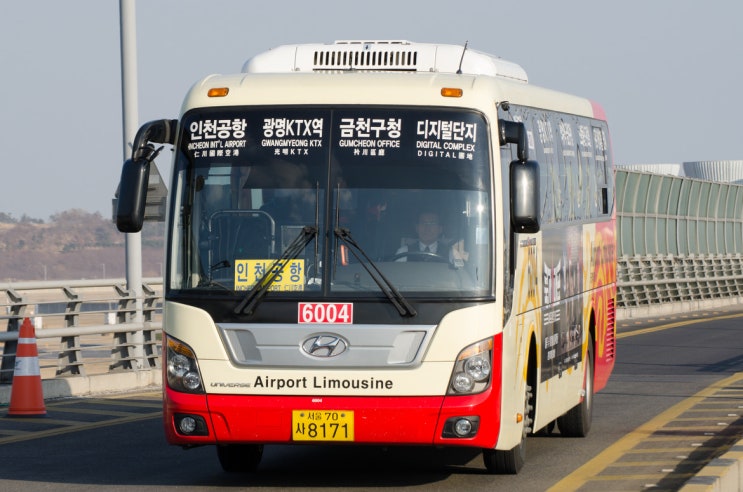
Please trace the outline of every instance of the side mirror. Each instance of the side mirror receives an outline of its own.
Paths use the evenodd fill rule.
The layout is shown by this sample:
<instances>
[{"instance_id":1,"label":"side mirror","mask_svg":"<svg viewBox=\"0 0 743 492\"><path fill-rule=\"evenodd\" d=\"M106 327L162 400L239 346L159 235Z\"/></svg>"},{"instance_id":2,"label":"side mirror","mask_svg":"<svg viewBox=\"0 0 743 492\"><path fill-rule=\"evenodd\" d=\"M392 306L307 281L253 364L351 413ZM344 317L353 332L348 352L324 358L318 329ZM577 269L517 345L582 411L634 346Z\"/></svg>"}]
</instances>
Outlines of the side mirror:
<instances>
[{"instance_id":1,"label":"side mirror","mask_svg":"<svg viewBox=\"0 0 743 492\"><path fill-rule=\"evenodd\" d=\"M144 221L146 198L148 186L150 162L146 159L133 160L129 159L124 163L121 176L116 214L116 222L118 230L125 233L133 233L140 232Z\"/></svg>"},{"instance_id":2,"label":"side mirror","mask_svg":"<svg viewBox=\"0 0 743 492\"><path fill-rule=\"evenodd\" d=\"M150 142L174 145L178 120L153 120L143 125L138 131L133 142L132 158L126 161L123 166L116 205L115 217L118 230L125 233L133 233L140 232L144 222L149 180L150 166L161 149L156 149Z\"/></svg>"},{"instance_id":3,"label":"side mirror","mask_svg":"<svg viewBox=\"0 0 743 492\"><path fill-rule=\"evenodd\" d=\"M509 170L510 178L510 189L511 221L515 233L535 233L539 231L539 198L540 194L539 177L539 164L535 161L517 161L511 161Z\"/></svg>"}]
</instances>

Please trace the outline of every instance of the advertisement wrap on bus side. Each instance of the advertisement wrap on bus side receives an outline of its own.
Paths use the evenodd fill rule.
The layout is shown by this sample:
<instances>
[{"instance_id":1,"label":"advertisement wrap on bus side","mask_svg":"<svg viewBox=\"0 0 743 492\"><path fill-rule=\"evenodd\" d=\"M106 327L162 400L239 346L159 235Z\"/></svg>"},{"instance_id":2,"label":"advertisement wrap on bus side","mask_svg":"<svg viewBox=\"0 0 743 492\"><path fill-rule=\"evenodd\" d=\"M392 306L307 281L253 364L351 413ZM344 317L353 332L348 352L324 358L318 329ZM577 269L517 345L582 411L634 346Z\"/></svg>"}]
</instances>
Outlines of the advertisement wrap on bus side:
<instances>
[{"instance_id":1,"label":"advertisement wrap on bus side","mask_svg":"<svg viewBox=\"0 0 743 492\"><path fill-rule=\"evenodd\" d=\"M545 231L543 235L543 278L542 363L541 372L543 380L562 375L563 371L576 367L581 360L583 335L583 298L579 295L583 290L583 267L582 226L572 226L565 228Z\"/></svg>"}]
</instances>

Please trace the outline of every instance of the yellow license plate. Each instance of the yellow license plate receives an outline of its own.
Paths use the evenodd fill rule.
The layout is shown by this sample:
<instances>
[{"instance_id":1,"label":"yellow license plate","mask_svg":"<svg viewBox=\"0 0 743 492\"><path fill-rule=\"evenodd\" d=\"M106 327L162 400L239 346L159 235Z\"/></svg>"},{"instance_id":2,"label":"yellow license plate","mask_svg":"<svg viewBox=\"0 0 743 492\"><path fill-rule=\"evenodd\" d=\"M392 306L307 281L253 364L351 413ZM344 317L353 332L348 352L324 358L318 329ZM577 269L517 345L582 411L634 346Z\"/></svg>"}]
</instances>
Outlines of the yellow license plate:
<instances>
[{"instance_id":1,"label":"yellow license plate","mask_svg":"<svg viewBox=\"0 0 743 492\"><path fill-rule=\"evenodd\" d=\"M292 439L295 441L354 441L354 412L343 410L292 410Z\"/></svg>"}]
</instances>

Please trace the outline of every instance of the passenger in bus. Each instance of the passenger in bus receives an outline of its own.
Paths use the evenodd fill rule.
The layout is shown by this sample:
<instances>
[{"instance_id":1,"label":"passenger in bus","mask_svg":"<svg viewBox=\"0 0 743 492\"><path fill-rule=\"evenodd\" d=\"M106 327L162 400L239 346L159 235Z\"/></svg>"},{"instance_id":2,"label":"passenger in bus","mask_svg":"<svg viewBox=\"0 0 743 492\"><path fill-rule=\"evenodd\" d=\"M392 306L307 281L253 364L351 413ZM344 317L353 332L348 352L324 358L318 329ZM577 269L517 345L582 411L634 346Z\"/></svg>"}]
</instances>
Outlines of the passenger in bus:
<instances>
[{"instance_id":1,"label":"passenger in bus","mask_svg":"<svg viewBox=\"0 0 743 492\"><path fill-rule=\"evenodd\" d=\"M458 268L467 260L469 255L464 249L463 241L458 241L452 244L443 239L444 228L440 222L438 213L425 211L419 214L415 228L417 239L400 247L395 253L395 261L401 262L412 261L429 261L448 262Z\"/></svg>"}]
</instances>

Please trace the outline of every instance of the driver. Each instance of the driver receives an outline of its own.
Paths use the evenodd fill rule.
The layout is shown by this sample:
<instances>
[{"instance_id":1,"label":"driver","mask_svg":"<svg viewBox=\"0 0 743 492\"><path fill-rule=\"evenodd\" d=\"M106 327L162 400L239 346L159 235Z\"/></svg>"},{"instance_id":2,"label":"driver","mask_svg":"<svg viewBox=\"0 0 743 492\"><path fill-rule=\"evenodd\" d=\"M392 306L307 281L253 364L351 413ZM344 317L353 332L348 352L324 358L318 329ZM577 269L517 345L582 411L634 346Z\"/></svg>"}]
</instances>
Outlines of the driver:
<instances>
[{"instance_id":1,"label":"driver","mask_svg":"<svg viewBox=\"0 0 743 492\"><path fill-rule=\"evenodd\" d=\"M397 250L396 255L401 255L396 261L402 262L409 261L437 261L437 257L445 262L447 261L457 268L461 267L468 258L468 254L464 249L463 241L455 242L450 248L442 239L443 227L440 222L438 214L434 212L426 211L419 214L415 228L418 240L411 244L403 246Z\"/></svg>"},{"instance_id":2,"label":"driver","mask_svg":"<svg viewBox=\"0 0 743 492\"><path fill-rule=\"evenodd\" d=\"M438 214L427 211L419 214L415 229L417 236L417 241L409 245L405 245L398 249L396 254L411 253L400 257L395 261L424 261L431 260L433 255L439 256L446 251L446 246L440 239L443 232L443 228L439 220ZM413 254L418 251L421 254Z\"/></svg>"}]
</instances>

